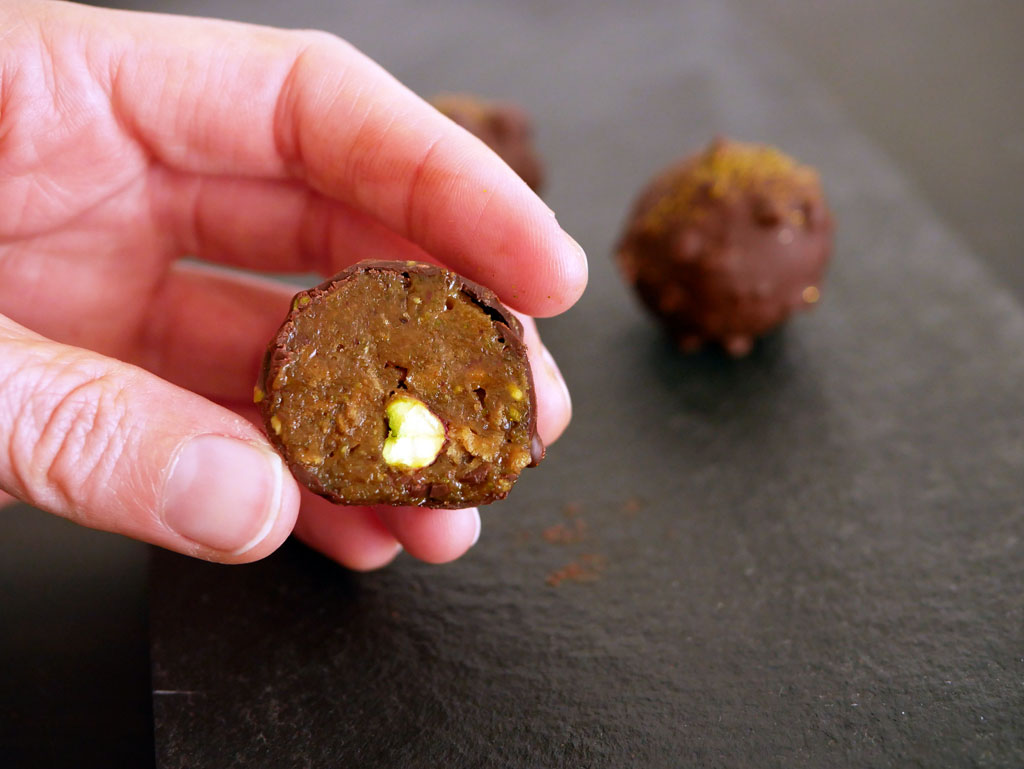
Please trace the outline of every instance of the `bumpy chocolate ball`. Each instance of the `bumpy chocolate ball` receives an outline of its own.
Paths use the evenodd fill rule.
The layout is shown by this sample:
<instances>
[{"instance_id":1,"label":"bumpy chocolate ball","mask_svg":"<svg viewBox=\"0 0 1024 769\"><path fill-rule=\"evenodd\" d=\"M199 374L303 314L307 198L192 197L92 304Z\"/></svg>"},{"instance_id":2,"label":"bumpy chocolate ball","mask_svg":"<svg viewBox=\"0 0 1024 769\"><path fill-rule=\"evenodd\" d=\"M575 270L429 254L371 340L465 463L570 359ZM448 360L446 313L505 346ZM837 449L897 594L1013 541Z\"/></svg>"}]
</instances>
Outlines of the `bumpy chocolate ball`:
<instances>
[{"instance_id":1,"label":"bumpy chocolate ball","mask_svg":"<svg viewBox=\"0 0 1024 769\"><path fill-rule=\"evenodd\" d=\"M541 162L533 146L531 120L521 107L508 102L487 101L469 94L441 94L430 100L434 107L449 118L479 138L499 155L536 193L543 188L544 175Z\"/></svg>"},{"instance_id":2,"label":"bumpy chocolate ball","mask_svg":"<svg viewBox=\"0 0 1024 769\"><path fill-rule=\"evenodd\" d=\"M755 339L779 325L795 311L809 308L820 300L823 275L832 247L833 225L816 172L771 147L716 139L707 149L676 164L657 176L638 197L617 251L617 258L626 280L633 284L647 307L664 323L684 351L693 351L710 342L721 344L733 356L748 354Z\"/></svg>"}]
</instances>

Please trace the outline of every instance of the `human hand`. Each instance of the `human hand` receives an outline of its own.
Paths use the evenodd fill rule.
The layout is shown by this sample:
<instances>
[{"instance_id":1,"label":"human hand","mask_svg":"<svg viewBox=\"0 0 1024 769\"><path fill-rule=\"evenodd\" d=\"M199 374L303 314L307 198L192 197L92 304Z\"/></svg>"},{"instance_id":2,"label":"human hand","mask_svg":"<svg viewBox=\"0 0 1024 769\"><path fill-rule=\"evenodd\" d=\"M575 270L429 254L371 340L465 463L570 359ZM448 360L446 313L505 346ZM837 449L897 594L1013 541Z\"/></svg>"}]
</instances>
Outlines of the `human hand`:
<instances>
[{"instance_id":1,"label":"human hand","mask_svg":"<svg viewBox=\"0 0 1024 769\"><path fill-rule=\"evenodd\" d=\"M222 562L247 562L268 555L292 532L337 561L358 570L382 566L403 547L428 562L452 560L472 545L480 530L477 511L338 507L300 489L246 414L263 347L283 319L295 288L274 281L178 260L184 255L256 271L331 274L359 258L433 259L493 288L512 308L535 317L556 314L572 305L586 286L586 258L543 203L486 146L444 118L351 46L325 33L287 31L216 21L102 10L67 4L16 0L0 6L0 490L84 525L114 531L187 554ZM570 418L566 387L527 317L526 327L539 401L538 429L547 444L556 439Z\"/></svg>"}]
</instances>

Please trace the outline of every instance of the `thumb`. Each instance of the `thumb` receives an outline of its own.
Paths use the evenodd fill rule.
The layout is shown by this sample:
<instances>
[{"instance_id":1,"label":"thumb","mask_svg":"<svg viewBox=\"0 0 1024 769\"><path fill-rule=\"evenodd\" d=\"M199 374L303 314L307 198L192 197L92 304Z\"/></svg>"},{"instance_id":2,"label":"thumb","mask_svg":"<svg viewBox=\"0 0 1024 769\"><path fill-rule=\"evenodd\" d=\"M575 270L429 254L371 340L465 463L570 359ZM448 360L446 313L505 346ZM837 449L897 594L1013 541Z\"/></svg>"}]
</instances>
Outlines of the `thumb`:
<instances>
[{"instance_id":1,"label":"thumb","mask_svg":"<svg viewBox=\"0 0 1024 769\"><path fill-rule=\"evenodd\" d=\"M300 500L297 485L261 434L250 423L217 405L128 364L45 339L0 315L0 489L36 506L90 527L119 533L183 553L221 562L247 562L268 555L286 539L294 524Z\"/></svg>"}]
</instances>

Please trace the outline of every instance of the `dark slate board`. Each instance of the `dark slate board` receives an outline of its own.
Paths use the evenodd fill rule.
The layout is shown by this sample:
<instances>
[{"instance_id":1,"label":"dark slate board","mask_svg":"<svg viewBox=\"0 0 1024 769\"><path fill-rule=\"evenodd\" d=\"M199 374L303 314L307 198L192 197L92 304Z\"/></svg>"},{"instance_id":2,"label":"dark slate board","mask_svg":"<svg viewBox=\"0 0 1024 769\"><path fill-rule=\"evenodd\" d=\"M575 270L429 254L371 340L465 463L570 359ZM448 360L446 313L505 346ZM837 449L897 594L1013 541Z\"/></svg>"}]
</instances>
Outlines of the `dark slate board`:
<instances>
[{"instance_id":1,"label":"dark slate board","mask_svg":"<svg viewBox=\"0 0 1024 769\"><path fill-rule=\"evenodd\" d=\"M228 569L157 552L152 580L153 685L158 766L587 767L1021 766L1024 748L1024 313L815 84L740 11L721 2L645 2L642 10L587 3L448 4L443 11L391 0L360 11L312 3L248 3L250 20L327 28L345 34L422 93L462 88L520 99L536 116L552 182L548 200L592 256L592 286L578 308L543 327L575 393L574 425L541 468L527 474L509 501L485 509L483 538L469 555L450 567L428 567L405 556L384 572L354 576L295 543L259 565ZM840 227L838 250L822 305L737 362L712 353L682 358L656 332L618 281L608 257L631 197L649 174L718 131L776 143L821 168Z\"/></svg>"}]
</instances>

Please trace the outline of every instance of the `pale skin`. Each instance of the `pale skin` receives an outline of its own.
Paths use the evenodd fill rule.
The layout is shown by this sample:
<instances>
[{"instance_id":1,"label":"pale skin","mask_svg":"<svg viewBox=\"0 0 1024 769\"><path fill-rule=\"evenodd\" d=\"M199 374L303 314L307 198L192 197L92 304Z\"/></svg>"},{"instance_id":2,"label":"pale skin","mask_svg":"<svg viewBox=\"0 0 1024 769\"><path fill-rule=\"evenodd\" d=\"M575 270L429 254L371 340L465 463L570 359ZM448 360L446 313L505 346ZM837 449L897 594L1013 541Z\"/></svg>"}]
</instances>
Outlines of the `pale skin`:
<instances>
[{"instance_id":1,"label":"pale skin","mask_svg":"<svg viewBox=\"0 0 1024 769\"><path fill-rule=\"evenodd\" d=\"M547 207L485 146L443 117L349 44L325 33L279 30L219 21L102 10L61 3L6 1L0 5L0 491L87 526L116 532L197 557L228 563L250 562L272 553L291 533L350 569L378 569L404 550L428 562L445 562L461 556L480 536L479 511L336 507L300 489L249 418L253 381L263 349L287 310L294 288L264 277L227 272L217 264L273 273L333 273L361 258L432 259L493 288L525 321L538 398L539 432L550 445L571 418L568 392L530 317L561 313L579 299L588 278L585 256ZM182 263L189 254L210 264Z\"/></svg>"}]
</instances>

